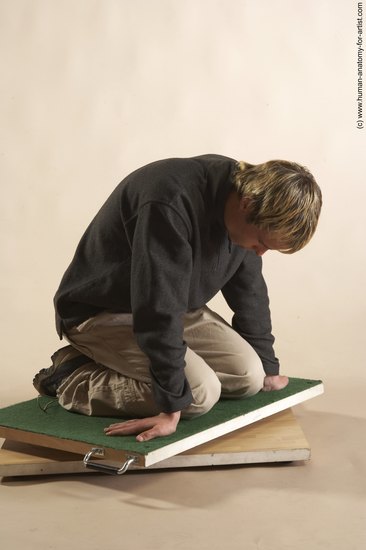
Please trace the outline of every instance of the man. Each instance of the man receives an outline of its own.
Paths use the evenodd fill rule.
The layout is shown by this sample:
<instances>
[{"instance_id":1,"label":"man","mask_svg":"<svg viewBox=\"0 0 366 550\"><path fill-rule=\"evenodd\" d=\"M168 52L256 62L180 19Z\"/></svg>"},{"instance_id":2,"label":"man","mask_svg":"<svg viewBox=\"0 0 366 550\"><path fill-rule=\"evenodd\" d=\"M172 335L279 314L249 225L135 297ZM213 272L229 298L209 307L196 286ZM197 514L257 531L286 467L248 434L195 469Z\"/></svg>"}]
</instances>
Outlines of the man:
<instances>
[{"instance_id":1,"label":"man","mask_svg":"<svg viewBox=\"0 0 366 550\"><path fill-rule=\"evenodd\" d=\"M217 155L205 155L197 157L162 160L138 169L123 180L106 201L85 232L55 296L57 334L66 338L71 344L52 355L53 364L36 375L34 385L41 394L57 396L64 409L90 415L128 417L132 419L108 427L105 432L110 435L136 434L139 442L173 433L181 417L193 417L207 412L221 398L243 398L261 391L279 390L287 385L288 377L279 375L279 363L274 353L268 295L262 272L262 256L268 249L292 253L304 247L315 231L321 208L321 191L307 168L284 160L252 165ZM233 312L232 327L205 305L220 290Z\"/></svg>"}]
</instances>

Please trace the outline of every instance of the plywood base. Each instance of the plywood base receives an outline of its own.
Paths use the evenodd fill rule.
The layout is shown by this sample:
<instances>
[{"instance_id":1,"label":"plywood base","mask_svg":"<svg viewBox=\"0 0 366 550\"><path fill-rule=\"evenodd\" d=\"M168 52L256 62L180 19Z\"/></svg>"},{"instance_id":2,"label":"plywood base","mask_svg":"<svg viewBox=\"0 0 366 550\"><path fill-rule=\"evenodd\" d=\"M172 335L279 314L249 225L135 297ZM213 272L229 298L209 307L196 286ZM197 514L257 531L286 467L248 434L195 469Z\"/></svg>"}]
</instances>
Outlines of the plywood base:
<instances>
[{"instance_id":1,"label":"plywood base","mask_svg":"<svg viewBox=\"0 0 366 550\"><path fill-rule=\"evenodd\" d=\"M270 417L201 445L146 468L136 465L131 465L131 470L199 467L278 462L299 461L308 460L310 456L310 447L298 422L290 408ZM55 474L87 473L92 471L84 467L83 455L42 447L14 441L6 440L0 452L0 476L17 476Z\"/></svg>"}]
</instances>

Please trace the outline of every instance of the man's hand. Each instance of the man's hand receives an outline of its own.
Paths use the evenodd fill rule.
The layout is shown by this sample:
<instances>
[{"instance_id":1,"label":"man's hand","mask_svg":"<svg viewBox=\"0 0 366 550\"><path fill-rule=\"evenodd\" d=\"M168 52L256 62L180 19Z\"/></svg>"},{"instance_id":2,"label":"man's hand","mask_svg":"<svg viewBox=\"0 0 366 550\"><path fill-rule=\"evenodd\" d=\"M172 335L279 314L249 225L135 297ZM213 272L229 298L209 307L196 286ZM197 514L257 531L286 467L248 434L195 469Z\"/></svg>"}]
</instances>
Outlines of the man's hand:
<instances>
[{"instance_id":1,"label":"man's hand","mask_svg":"<svg viewBox=\"0 0 366 550\"><path fill-rule=\"evenodd\" d=\"M166 436L175 432L181 415L180 411L172 413L160 413L159 415L147 418L130 420L120 423L115 423L104 429L105 434L113 436L120 435L128 435L137 434L136 440L140 442L148 441L157 437Z\"/></svg>"},{"instance_id":2,"label":"man's hand","mask_svg":"<svg viewBox=\"0 0 366 550\"><path fill-rule=\"evenodd\" d=\"M286 376L278 375L274 376L270 376L266 375L264 379L264 383L262 391L269 391L280 390L284 388L288 385L289 381L288 377Z\"/></svg>"}]
</instances>

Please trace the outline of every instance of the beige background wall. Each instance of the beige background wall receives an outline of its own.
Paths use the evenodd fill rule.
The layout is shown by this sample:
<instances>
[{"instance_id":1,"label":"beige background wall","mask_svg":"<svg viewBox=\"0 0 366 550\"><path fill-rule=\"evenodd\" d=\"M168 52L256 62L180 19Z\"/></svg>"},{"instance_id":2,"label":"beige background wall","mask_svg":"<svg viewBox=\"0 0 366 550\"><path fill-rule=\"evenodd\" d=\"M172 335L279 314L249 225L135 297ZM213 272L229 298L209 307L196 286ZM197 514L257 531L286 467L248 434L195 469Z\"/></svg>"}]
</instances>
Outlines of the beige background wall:
<instances>
[{"instance_id":1,"label":"beige background wall","mask_svg":"<svg viewBox=\"0 0 366 550\"><path fill-rule=\"evenodd\" d=\"M263 259L270 292L277 352L284 374L324 379L326 394L294 408L311 446L311 463L128 474L119 478L104 475L3 479L0 484L0 537L5 548L58 549L205 550L359 550L366 547L366 443L364 324L366 313L365 278L365 172L366 130L356 129L357 67L357 1L349 0L0 0L0 130L1 364L0 407L36 396L31 383L35 371L48 366L51 353L60 346L53 325L52 298L85 226L121 178L140 165L159 158L217 152L256 163L281 156L307 165L318 179L324 193L324 209L317 235L308 247L292 257L268 252ZM228 318L229 312L219 297L214 300L215 307Z\"/></svg>"},{"instance_id":2,"label":"beige background wall","mask_svg":"<svg viewBox=\"0 0 366 550\"><path fill-rule=\"evenodd\" d=\"M31 383L34 371L49 365L49 356L60 345L53 327L52 297L84 228L116 184L130 171L150 161L171 156L185 156L215 152L256 163L277 157L295 160L311 168L324 193L324 209L318 232L309 247L292 257L270 252L265 257L265 271L270 291L277 353L281 360L283 372L293 376L324 378L328 395L318 405L357 415L365 415L361 389L365 382L364 346L365 290L365 172L366 130L356 129L357 66L356 35L357 3L351 0L107 0L0 0L1 87L0 91L1 273L1 364L0 407L35 395ZM219 296L213 305L228 318L230 314ZM339 396L350 395L346 408L339 405Z\"/></svg>"}]
</instances>

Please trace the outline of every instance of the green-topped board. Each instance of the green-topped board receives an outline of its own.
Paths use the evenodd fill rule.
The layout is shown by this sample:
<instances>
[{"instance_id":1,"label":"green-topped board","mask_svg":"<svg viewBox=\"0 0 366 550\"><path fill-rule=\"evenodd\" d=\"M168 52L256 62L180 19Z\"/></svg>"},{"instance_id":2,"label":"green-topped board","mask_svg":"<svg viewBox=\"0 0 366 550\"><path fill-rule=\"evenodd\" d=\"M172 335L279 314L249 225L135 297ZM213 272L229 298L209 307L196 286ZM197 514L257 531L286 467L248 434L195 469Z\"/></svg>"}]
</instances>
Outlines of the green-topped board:
<instances>
[{"instance_id":1,"label":"green-topped board","mask_svg":"<svg viewBox=\"0 0 366 550\"><path fill-rule=\"evenodd\" d=\"M147 467L238 429L287 409L323 393L324 389L321 381L296 378L290 378L288 386L283 390L272 392L262 392L250 398L234 400L220 400L209 413L192 420L181 420L175 434L143 443L137 442L134 436L118 437L105 436L103 428L121 419L102 417L87 417L66 411L55 401L47 397L41 397L0 409L0 436L7 439L81 454L86 453L93 448L101 448L104 458L111 460L124 460L128 457L134 457L136 466Z\"/></svg>"}]
</instances>

